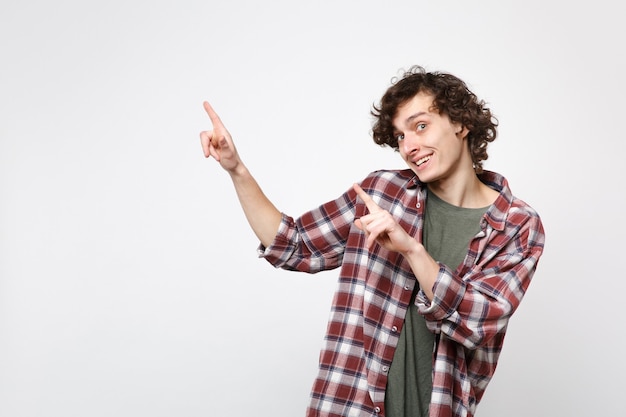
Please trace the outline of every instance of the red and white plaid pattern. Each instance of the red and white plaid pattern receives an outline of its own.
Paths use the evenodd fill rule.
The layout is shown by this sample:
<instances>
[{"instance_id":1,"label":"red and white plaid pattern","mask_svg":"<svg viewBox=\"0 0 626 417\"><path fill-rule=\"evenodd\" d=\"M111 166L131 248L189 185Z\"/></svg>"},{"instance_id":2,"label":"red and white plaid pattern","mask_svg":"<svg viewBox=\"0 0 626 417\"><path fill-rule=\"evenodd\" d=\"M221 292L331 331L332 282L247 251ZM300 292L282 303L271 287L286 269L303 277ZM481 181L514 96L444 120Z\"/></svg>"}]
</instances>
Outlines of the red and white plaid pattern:
<instances>
[{"instance_id":1,"label":"red and white plaid pattern","mask_svg":"<svg viewBox=\"0 0 626 417\"><path fill-rule=\"evenodd\" d=\"M383 416L385 390L388 373L416 280L406 260L400 255L378 246L369 251L365 247L364 235L353 222L368 211L351 188L339 197L295 219L283 214L281 226L273 243L267 248L259 247L259 254L276 267L312 273L340 267L339 281L320 358L319 373L313 385L307 417L340 417ZM495 370L509 319L520 303L533 275L544 246L544 230L538 214L525 203L513 196L504 177L492 172L484 172L480 177L483 182L500 191L500 195L483 217L479 234L472 240L463 264L455 271L442 264L434 288L434 299L429 301L420 290L416 303L428 326L438 336L433 358L433 389L430 408L431 417L472 416ZM421 241L426 191L411 170L372 172L360 185L381 208L389 211L406 231Z\"/></svg>"}]
</instances>

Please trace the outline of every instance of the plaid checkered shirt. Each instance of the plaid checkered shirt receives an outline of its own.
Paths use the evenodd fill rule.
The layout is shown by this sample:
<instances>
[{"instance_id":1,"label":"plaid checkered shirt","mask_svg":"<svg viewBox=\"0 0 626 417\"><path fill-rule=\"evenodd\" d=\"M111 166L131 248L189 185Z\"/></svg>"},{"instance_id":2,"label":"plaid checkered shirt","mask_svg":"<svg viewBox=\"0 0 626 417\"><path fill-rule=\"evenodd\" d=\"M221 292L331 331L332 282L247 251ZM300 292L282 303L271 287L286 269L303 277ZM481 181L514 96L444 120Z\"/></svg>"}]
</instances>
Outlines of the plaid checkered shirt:
<instances>
[{"instance_id":1,"label":"plaid checkered shirt","mask_svg":"<svg viewBox=\"0 0 626 417\"><path fill-rule=\"evenodd\" d=\"M340 267L338 286L333 301L324 345L320 354L319 372L312 389L307 417L339 417L384 416L384 399L388 373L416 280L404 256L377 245L369 251L365 246L365 236L354 224L354 220L368 213L365 205L351 188L334 201L326 203L295 220L284 214L277 236L269 247L259 246L259 254L276 267L311 273ZM433 386L429 415L440 417L474 416L476 407L495 371L509 320L524 296L543 250L544 230L538 214L527 204L513 196L505 177L486 171L478 177L500 194L481 219L481 230L471 241L463 263L455 270L441 263L432 301L420 289L415 302L429 329L436 334L436 345L433 354ZM372 173L359 184L380 207L390 212L404 230L421 242L424 217L426 190L411 170L380 170Z\"/></svg>"}]
</instances>

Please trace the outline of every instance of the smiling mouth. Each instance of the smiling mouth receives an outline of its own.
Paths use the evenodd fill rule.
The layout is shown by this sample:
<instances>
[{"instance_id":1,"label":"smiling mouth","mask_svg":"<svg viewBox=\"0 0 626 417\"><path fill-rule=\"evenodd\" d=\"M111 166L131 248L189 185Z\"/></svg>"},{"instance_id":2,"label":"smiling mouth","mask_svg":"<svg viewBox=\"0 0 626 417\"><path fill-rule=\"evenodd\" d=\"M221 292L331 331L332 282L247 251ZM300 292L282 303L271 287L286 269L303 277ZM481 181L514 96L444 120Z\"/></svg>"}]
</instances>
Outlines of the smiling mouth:
<instances>
[{"instance_id":1,"label":"smiling mouth","mask_svg":"<svg viewBox=\"0 0 626 417\"><path fill-rule=\"evenodd\" d=\"M430 160L431 156L432 155L428 155L428 156L423 157L416 161L415 162L416 165L419 166L420 166L426 162Z\"/></svg>"}]
</instances>

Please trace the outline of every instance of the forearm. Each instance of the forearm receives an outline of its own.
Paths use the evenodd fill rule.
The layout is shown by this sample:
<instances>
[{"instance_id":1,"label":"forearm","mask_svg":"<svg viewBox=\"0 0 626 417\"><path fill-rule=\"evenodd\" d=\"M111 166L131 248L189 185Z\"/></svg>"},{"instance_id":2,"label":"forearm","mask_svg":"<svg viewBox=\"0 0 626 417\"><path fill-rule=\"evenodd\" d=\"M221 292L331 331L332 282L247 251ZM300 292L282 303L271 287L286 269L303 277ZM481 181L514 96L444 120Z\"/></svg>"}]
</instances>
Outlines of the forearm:
<instances>
[{"instance_id":1,"label":"forearm","mask_svg":"<svg viewBox=\"0 0 626 417\"><path fill-rule=\"evenodd\" d=\"M415 240L408 251L404 252L403 255L408 262L413 272L419 283L421 289L425 293L429 300L434 300L433 287L439 272L439 264L429 255L424 246Z\"/></svg>"},{"instance_id":2,"label":"forearm","mask_svg":"<svg viewBox=\"0 0 626 417\"><path fill-rule=\"evenodd\" d=\"M266 196L254 178L242 163L235 171L229 173L234 186L241 206L250 226L262 244L267 247L271 244L275 237L281 222L281 213Z\"/></svg>"}]
</instances>

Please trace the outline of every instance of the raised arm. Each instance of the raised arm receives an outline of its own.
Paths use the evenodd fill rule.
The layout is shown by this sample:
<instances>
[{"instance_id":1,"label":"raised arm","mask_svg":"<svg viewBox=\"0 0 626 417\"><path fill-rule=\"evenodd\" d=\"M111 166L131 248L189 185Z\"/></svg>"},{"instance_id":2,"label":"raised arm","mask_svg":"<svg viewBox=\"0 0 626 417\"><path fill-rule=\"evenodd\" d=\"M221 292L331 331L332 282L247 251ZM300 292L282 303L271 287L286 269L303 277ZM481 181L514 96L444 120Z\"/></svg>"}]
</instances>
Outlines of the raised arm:
<instances>
[{"instance_id":1,"label":"raised arm","mask_svg":"<svg viewBox=\"0 0 626 417\"><path fill-rule=\"evenodd\" d=\"M230 134L215 111L206 100L203 104L213 126L213 130L201 131L200 136L203 151L206 158L213 157L230 176L236 191L240 204L251 227L258 238L264 246L269 246L276 236L281 220L281 213L266 196L239 156Z\"/></svg>"}]
</instances>

